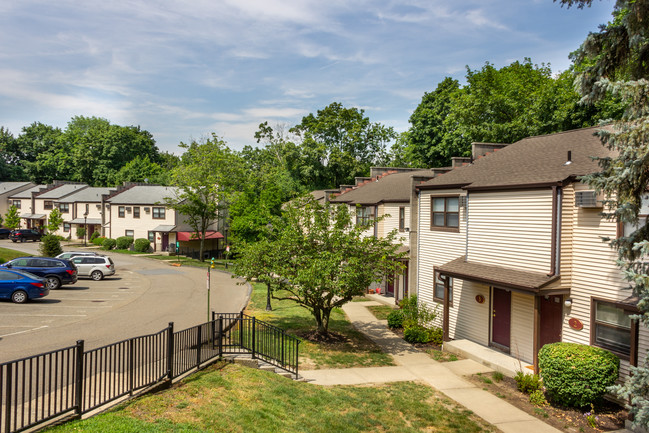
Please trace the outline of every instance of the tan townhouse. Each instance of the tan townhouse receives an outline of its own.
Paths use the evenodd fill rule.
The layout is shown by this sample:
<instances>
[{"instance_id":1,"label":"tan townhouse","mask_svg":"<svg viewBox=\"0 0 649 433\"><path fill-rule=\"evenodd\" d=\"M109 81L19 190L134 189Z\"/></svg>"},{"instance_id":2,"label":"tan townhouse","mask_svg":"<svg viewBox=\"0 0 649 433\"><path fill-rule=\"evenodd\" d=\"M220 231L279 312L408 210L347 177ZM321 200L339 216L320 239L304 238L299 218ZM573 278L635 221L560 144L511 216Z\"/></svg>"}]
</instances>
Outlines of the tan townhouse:
<instances>
[{"instance_id":1,"label":"tan townhouse","mask_svg":"<svg viewBox=\"0 0 649 433\"><path fill-rule=\"evenodd\" d=\"M109 194L117 189L116 188L100 187L89 187L81 189L54 202L54 206L61 209L64 221L62 226L56 234L73 239L84 238L89 239L95 231L101 233L103 213L102 202L102 196ZM78 228L85 228L85 235L81 237L77 235Z\"/></svg>"},{"instance_id":2,"label":"tan townhouse","mask_svg":"<svg viewBox=\"0 0 649 433\"><path fill-rule=\"evenodd\" d=\"M10 206L14 204L14 199L9 197L37 186L33 183L29 182L0 182L0 214L4 219L4 216L7 212Z\"/></svg>"},{"instance_id":3,"label":"tan townhouse","mask_svg":"<svg viewBox=\"0 0 649 433\"><path fill-rule=\"evenodd\" d=\"M590 157L606 155L608 151L594 134L595 127L549 135L527 138L510 145L479 144L482 148L492 146L493 151L445 174L419 185L418 242L418 291L420 298L430 305L437 305L446 340L465 340L509 354L515 359L536 365L538 350L546 343L565 341L604 347L621 358L621 374L628 373L629 366L637 363L639 353L649 350L649 332L629 317L636 309L634 300L616 264L616 254L601 238L616 237L620 232L617 222L602 218L602 202L586 184L580 182L580 176L598 171L598 164Z\"/></svg>"}]
</instances>

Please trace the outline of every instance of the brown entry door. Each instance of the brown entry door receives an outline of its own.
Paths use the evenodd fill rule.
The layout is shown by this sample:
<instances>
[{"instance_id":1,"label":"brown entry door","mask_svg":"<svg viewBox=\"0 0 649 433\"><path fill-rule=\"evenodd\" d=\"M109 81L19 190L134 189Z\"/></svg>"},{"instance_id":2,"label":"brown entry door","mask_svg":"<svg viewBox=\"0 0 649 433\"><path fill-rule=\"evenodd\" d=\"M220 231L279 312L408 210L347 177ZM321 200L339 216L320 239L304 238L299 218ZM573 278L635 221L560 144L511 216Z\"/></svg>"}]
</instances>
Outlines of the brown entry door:
<instances>
[{"instance_id":1,"label":"brown entry door","mask_svg":"<svg viewBox=\"0 0 649 433\"><path fill-rule=\"evenodd\" d=\"M563 302L562 296L549 296L547 297L540 297L540 347L547 344L561 341L561 333L563 317L563 310L562 306Z\"/></svg>"},{"instance_id":2,"label":"brown entry door","mask_svg":"<svg viewBox=\"0 0 649 433\"><path fill-rule=\"evenodd\" d=\"M162 251L166 251L168 250L169 242L169 234L167 233L162 233L162 240L161 245Z\"/></svg>"},{"instance_id":3,"label":"brown entry door","mask_svg":"<svg viewBox=\"0 0 649 433\"><path fill-rule=\"evenodd\" d=\"M387 277L386 291L386 295L390 296L394 296L395 286L395 279L394 275L391 275Z\"/></svg>"},{"instance_id":4,"label":"brown entry door","mask_svg":"<svg viewBox=\"0 0 649 433\"><path fill-rule=\"evenodd\" d=\"M497 348L508 350L510 346L511 311L511 292L496 288L493 289L492 320L492 342Z\"/></svg>"}]
</instances>

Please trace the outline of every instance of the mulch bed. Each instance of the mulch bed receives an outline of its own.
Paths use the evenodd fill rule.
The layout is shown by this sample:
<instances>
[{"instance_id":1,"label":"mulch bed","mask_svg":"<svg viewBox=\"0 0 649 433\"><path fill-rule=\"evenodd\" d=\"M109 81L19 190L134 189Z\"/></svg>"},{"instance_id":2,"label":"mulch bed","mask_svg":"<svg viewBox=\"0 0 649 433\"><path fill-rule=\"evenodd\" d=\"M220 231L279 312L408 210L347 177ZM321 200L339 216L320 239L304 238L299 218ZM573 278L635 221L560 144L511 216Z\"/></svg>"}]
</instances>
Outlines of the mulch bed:
<instances>
[{"instance_id":1,"label":"mulch bed","mask_svg":"<svg viewBox=\"0 0 649 433\"><path fill-rule=\"evenodd\" d=\"M529 414L560 430L570 433L593 432L602 432L623 429L628 415L627 410L611 402L607 402L603 407L595 408L596 422L596 429L590 425L584 411L568 408L555 407L550 405L536 406L529 402L529 395L518 391L514 378L505 377L499 382L493 379L492 374L483 374L465 377L477 386L503 399Z\"/></svg>"}]
</instances>

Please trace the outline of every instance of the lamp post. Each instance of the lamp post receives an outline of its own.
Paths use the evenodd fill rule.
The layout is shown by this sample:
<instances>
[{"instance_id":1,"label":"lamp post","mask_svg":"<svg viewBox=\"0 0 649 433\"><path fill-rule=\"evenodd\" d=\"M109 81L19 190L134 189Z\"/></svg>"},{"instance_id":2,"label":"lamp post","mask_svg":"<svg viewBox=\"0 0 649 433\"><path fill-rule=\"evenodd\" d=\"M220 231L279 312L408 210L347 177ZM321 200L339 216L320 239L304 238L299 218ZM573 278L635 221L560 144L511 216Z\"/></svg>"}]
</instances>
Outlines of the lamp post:
<instances>
[{"instance_id":1,"label":"lamp post","mask_svg":"<svg viewBox=\"0 0 649 433\"><path fill-rule=\"evenodd\" d=\"M87 220L88 212L87 212L85 213L84 214L84 247L88 246L87 245Z\"/></svg>"}]
</instances>

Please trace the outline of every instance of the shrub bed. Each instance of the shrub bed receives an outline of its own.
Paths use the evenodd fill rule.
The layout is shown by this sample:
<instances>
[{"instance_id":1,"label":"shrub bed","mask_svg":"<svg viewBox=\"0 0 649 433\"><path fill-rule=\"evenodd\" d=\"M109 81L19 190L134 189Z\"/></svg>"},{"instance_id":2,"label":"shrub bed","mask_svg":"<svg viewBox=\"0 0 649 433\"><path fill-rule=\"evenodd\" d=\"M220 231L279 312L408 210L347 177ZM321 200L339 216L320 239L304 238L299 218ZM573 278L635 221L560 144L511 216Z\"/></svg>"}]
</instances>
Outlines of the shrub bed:
<instances>
[{"instance_id":1,"label":"shrub bed","mask_svg":"<svg viewBox=\"0 0 649 433\"><path fill-rule=\"evenodd\" d=\"M599 404L608 387L614 384L618 377L619 367L619 360L617 356L608 351L596 347L572 343L559 343L546 344L538 353L540 373L549 399L558 404L578 408L586 407L592 404Z\"/></svg>"}]
</instances>

